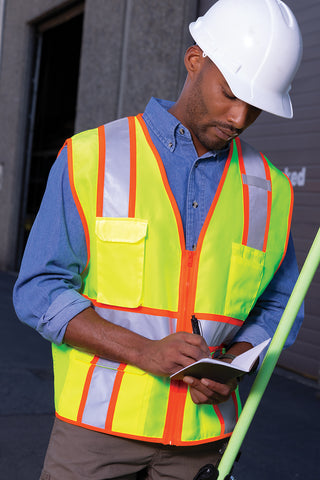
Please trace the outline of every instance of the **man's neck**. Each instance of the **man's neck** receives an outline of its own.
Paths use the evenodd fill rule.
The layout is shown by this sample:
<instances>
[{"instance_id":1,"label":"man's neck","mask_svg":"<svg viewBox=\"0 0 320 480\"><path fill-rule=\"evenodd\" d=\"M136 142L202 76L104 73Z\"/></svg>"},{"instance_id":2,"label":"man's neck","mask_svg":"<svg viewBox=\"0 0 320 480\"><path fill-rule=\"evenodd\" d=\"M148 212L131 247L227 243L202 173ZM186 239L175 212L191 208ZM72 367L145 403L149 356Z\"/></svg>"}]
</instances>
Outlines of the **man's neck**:
<instances>
[{"instance_id":1,"label":"man's neck","mask_svg":"<svg viewBox=\"0 0 320 480\"><path fill-rule=\"evenodd\" d=\"M171 114L188 129L191 135L193 142L195 148L199 157L200 157L209 151L206 147L204 147L198 139L193 133L191 129L188 128L187 122L185 122L184 118L183 111L180 107L179 100L167 111Z\"/></svg>"}]
</instances>

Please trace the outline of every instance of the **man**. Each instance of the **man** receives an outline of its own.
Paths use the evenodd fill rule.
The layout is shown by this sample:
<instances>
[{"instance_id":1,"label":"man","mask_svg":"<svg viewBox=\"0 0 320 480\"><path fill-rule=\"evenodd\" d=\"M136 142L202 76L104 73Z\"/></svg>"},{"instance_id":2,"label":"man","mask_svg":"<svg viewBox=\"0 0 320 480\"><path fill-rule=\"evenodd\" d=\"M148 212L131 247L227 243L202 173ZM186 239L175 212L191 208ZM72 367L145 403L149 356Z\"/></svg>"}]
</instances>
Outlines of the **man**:
<instances>
[{"instance_id":1,"label":"man","mask_svg":"<svg viewBox=\"0 0 320 480\"><path fill-rule=\"evenodd\" d=\"M227 362L273 335L297 275L297 268L292 242L289 238L292 201L290 182L263 156L238 139L239 135L256 120L262 109L286 117L293 116L288 90L301 59L301 36L295 20L287 6L278 0L221 0L189 27L197 44L188 49L185 56L187 79L177 103L152 99L143 114L114 122L76 136L66 142L51 172L44 198L29 239L14 295L15 306L19 317L53 342L56 418L41 479L135 479L142 470L148 478L193 478L201 466L218 460L222 446L231 434L240 410L236 379L224 384L204 378L184 377L183 381L170 381L170 375L187 365L214 352ZM293 343L301 322L300 315L287 343ZM193 335L192 318L203 335Z\"/></svg>"}]
</instances>

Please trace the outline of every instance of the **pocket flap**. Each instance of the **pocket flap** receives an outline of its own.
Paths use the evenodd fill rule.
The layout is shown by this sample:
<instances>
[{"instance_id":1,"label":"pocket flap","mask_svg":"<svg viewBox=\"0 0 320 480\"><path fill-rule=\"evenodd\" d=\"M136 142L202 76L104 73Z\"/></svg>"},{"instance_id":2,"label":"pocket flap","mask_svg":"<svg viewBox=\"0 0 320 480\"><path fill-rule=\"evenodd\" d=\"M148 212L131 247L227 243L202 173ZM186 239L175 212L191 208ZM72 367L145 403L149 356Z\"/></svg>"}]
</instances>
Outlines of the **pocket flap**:
<instances>
[{"instance_id":1,"label":"pocket flap","mask_svg":"<svg viewBox=\"0 0 320 480\"><path fill-rule=\"evenodd\" d=\"M137 243L146 237L148 224L147 220L143 220L135 218L108 218L102 217L96 219L95 232L99 239L106 242L129 243Z\"/></svg>"}]
</instances>

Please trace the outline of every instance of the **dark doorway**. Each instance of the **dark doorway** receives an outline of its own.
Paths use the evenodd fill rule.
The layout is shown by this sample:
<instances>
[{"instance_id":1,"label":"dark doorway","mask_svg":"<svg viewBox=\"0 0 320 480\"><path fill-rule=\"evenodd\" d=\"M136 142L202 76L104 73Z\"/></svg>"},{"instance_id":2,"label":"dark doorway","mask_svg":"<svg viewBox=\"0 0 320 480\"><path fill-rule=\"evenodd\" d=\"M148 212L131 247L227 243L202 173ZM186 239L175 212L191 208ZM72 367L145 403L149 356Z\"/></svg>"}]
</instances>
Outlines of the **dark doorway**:
<instances>
[{"instance_id":1,"label":"dark doorway","mask_svg":"<svg viewBox=\"0 0 320 480\"><path fill-rule=\"evenodd\" d=\"M21 228L17 263L20 263L24 247L42 199L50 169L63 142L74 133L81 47L83 16L83 7L77 8L40 23L36 27L35 57L34 64L29 119L23 199L21 213Z\"/></svg>"}]
</instances>

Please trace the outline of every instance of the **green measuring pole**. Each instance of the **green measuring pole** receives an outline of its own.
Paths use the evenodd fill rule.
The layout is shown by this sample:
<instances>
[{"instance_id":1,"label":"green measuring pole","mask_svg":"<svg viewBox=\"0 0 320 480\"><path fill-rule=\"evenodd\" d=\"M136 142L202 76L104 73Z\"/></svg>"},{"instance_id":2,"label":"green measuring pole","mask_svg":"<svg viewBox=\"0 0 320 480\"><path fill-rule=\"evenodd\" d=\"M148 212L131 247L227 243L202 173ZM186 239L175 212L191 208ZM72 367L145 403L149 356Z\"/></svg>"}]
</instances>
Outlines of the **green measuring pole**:
<instances>
[{"instance_id":1,"label":"green measuring pole","mask_svg":"<svg viewBox=\"0 0 320 480\"><path fill-rule=\"evenodd\" d=\"M273 338L268 349L263 362L253 385L225 452L218 467L219 475L217 480L224 480L228 478L245 436L266 388L292 326L315 273L320 262L320 227L312 245L288 302Z\"/></svg>"}]
</instances>

